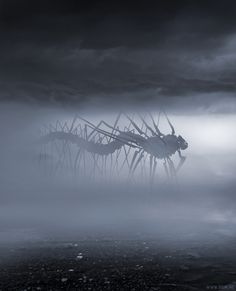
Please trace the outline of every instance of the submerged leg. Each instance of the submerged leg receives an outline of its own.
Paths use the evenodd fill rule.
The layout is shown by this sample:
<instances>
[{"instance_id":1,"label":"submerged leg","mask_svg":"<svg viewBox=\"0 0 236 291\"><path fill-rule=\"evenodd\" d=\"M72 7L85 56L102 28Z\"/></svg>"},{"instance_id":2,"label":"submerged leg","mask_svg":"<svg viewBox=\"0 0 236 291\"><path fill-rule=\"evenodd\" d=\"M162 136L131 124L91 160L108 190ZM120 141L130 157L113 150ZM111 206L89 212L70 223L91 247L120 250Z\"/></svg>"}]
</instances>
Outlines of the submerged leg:
<instances>
[{"instance_id":1,"label":"submerged leg","mask_svg":"<svg viewBox=\"0 0 236 291\"><path fill-rule=\"evenodd\" d=\"M150 155L150 159L149 157L150 161L149 175L150 179L151 180L153 168L153 155Z\"/></svg>"},{"instance_id":2,"label":"submerged leg","mask_svg":"<svg viewBox=\"0 0 236 291\"><path fill-rule=\"evenodd\" d=\"M170 173L170 177L176 179L176 170L173 162L168 156L167 160L169 165Z\"/></svg>"},{"instance_id":3,"label":"submerged leg","mask_svg":"<svg viewBox=\"0 0 236 291\"><path fill-rule=\"evenodd\" d=\"M121 166L119 171L121 171L123 168L125 164L126 162L128 167L130 170L130 166L128 158L129 154L129 149L127 152L125 145L123 148L124 150L125 158Z\"/></svg>"},{"instance_id":4,"label":"submerged leg","mask_svg":"<svg viewBox=\"0 0 236 291\"><path fill-rule=\"evenodd\" d=\"M143 151L142 151L138 159L137 160L135 165L132 171L132 175L134 173L138 165L143 157L144 153L143 155Z\"/></svg>"},{"instance_id":5,"label":"submerged leg","mask_svg":"<svg viewBox=\"0 0 236 291\"><path fill-rule=\"evenodd\" d=\"M167 164L166 159L164 159L164 163L163 163L166 175L169 180L170 176Z\"/></svg>"},{"instance_id":6,"label":"submerged leg","mask_svg":"<svg viewBox=\"0 0 236 291\"><path fill-rule=\"evenodd\" d=\"M151 184L153 184L156 171L157 162L155 157L154 159L153 170L152 175Z\"/></svg>"},{"instance_id":7,"label":"submerged leg","mask_svg":"<svg viewBox=\"0 0 236 291\"><path fill-rule=\"evenodd\" d=\"M180 149L178 152L180 159L179 163L176 169L176 173L177 172L180 170L184 163L186 159L186 157L182 156Z\"/></svg>"},{"instance_id":8,"label":"submerged leg","mask_svg":"<svg viewBox=\"0 0 236 291\"><path fill-rule=\"evenodd\" d=\"M132 169L136 158L138 154L141 150L136 150L138 151L135 151L133 156L129 170L131 173L132 171Z\"/></svg>"}]
</instances>

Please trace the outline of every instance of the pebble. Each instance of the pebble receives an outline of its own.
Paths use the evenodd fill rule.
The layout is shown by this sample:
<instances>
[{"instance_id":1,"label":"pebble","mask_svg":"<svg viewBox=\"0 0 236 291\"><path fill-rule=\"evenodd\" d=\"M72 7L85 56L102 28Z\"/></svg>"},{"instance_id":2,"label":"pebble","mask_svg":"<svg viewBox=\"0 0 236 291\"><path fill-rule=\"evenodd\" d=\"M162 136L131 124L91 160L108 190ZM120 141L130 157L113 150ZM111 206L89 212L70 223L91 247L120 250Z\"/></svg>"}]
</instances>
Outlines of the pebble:
<instances>
[{"instance_id":1,"label":"pebble","mask_svg":"<svg viewBox=\"0 0 236 291\"><path fill-rule=\"evenodd\" d=\"M79 253L76 258L79 259L83 259L83 257L82 253Z\"/></svg>"}]
</instances>

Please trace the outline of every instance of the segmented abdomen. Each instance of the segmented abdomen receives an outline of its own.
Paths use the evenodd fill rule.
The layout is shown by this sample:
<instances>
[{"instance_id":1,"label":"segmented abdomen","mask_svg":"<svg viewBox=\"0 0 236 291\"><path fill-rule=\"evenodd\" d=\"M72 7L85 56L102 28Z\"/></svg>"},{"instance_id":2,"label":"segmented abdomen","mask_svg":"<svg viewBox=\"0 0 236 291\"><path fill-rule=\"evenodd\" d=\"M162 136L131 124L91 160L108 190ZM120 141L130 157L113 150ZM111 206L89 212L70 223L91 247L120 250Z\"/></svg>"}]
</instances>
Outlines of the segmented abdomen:
<instances>
[{"instance_id":1,"label":"segmented abdomen","mask_svg":"<svg viewBox=\"0 0 236 291\"><path fill-rule=\"evenodd\" d=\"M52 132L40 138L40 143L48 143L55 140L61 140L68 141L73 144L75 144L82 149L83 149L89 152L101 155L106 155L114 153L117 150L121 148L124 144L123 142L118 140L114 140L106 144L96 143L92 141L87 141L87 140L72 133L68 132Z\"/></svg>"}]
</instances>

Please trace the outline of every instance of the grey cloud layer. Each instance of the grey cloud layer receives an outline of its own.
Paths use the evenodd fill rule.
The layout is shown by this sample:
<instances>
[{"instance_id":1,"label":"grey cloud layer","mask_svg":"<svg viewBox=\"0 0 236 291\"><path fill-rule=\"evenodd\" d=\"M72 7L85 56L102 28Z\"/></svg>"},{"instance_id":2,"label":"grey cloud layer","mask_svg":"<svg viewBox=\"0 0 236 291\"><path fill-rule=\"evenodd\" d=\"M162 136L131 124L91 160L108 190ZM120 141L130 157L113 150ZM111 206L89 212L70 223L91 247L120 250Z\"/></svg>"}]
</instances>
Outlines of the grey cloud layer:
<instances>
[{"instance_id":1,"label":"grey cloud layer","mask_svg":"<svg viewBox=\"0 0 236 291\"><path fill-rule=\"evenodd\" d=\"M0 61L0 97L4 99L62 104L84 103L90 101L112 104L117 103L135 102L140 104L166 98L166 102L179 96L183 98L198 94L208 96L214 94L232 98L235 91L235 81L236 70L234 65L236 58L236 23L232 16L234 6L230 0L222 13L220 4L215 3L214 7L210 6L210 1L206 1L206 5L198 4L191 1L191 5L181 5L175 7L173 12L164 13L152 11L151 7L142 14L140 9L130 14L123 9L115 13L98 12L77 14L40 14L29 20L20 21L21 26L17 27L15 21L4 29L1 29L3 42L0 47L0 52L3 57Z\"/></svg>"}]
</instances>

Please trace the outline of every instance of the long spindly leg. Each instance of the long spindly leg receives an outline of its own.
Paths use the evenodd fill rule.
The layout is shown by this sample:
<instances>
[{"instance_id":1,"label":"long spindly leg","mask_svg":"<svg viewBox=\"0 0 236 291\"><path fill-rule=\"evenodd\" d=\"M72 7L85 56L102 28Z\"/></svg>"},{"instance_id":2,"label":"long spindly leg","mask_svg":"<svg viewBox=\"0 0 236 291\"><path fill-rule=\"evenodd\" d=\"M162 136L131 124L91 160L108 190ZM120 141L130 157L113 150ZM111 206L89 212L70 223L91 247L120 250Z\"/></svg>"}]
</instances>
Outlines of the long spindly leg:
<instances>
[{"instance_id":1,"label":"long spindly leg","mask_svg":"<svg viewBox=\"0 0 236 291\"><path fill-rule=\"evenodd\" d=\"M90 157L93 162L93 166L91 170L90 168L88 171L88 175L87 177L92 180L96 179L95 178L95 157L94 159L95 154L94 153L90 153L90 155L87 155L86 161L88 161L88 156Z\"/></svg>"},{"instance_id":2,"label":"long spindly leg","mask_svg":"<svg viewBox=\"0 0 236 291\"><path fill-rule=\"evenodd\" d=\"M99 155L93 154L92 157L93 157L94 165L94 169L97 169L101 176L102 174L102 170L99 166ZM95 170L94 170L95 172L97 171Z\"/></svg>"},{"instance_id":3,"label":"long spindly leg","mask_svg":"<svg viewBox=\"0 0 236 291\"><path fill-rule=\"evenodd\" d=\"M144 151L143 150L140 154L139 158L138 158L134 167L133 168L132 173L133 175L137 167L144 155Z\"/></svg>"},{"instance_id":4,"label":"long spindly leg","mask_svg":"<svg viewBox=\"0 0 236 291\"><path fill-rule=\"evenodd\" d=\"M122 151L122 148L120 148L120 149L115 152L117 152L116 159L116 169L117 175L120 175L119 166L119 158Z\"/></svg>"},{"instance_id":5,"label":"long spindly leg","mask_svg":"<svg viewBox=\"0 0 236 291\"><path fill-rule=\"evenodd\" d=\"M159 136L163 136L163 135L159 129L158 127L159 123L160 116L160 112L159 111L158 122L157 124L156 124L153 117L151 113L149 113L150 116L153 123L153 125L156 131Z\"/></svg>"},{"instance_id":6,"label":"long spindly leg","mask_svg":"<svg viewBox=\"0 0 236 291\"><path fill-rule=\"evenodd\" d=\"M175 180L175 182L177 178L176 174L176 170L173 162L169 156L167 159L169 166L171 179Z\"/></svg>"},{"instance_id":7,"label":"long spindly leg","mask_svg":"<svg viewBox=\"0 0 236 291\"><path fill-rule=\"evenodd\" d=\"M77 170L80 174L81 167L82 151L83 150L79 149L76 155L75 161L74 163L74 167L75 175Z\"/></svg>"},{"instance_id":8,"label":"long spindly leg","mask_svg":"<svg viewBox=\"0 0 236 291\"><path fill-rule=\"evenodd\" d=\"M129 170L130 168L130 163L128 158L131 150L132 148L133 147L129 147L127 151L126 149L126 145L125 147L124 145L123 150L124 148L125 158L120 168L120 172L122 170L125 164L127 164L128 168ZM125 131L129 131L129 129L131 125L131 124L130 122L129 127L124 126L126 127L124 127Z\"/></svg>"},{"instance_id":9,"label":"long spindly leg","mask_svg":"<svg viewBox=\"0 0 236 291\"><path fill-rule=\"evenodd\" d=\"M178 172L180 170L184 163L186 159L186 157L184 156L182 156L180 149L178 152L180 159L179 163L176 168L176 172Z\"/></svg>"},{"instance_id":10,"label":"long spindly leg","mask_svg":"<svg viewBox=\"0 0 236 291\"><path fill-rule=\"evenodd\" d=\"M152 175L151 184L153 185L154 180L156 171L157 163L155 156L154 159L153 168Z\"/></svg>"},{"instance_id":11,"label":"long spindly leg","mask_svg":"<svg viewBox=\"0 0 236 291\"><path fill-rule=\"evenodd\" d=\"M113 134L116 128L121 115L121 112L119 112L117 118L116 116L116 120L115 120L111 134ZM110 142L111 138L111 136L109 140Z\"/></svg>"},{"instance_id":12,"label":"long spindly leg","mask_svg":"<svg viewBox=\"0 0 236 291\"><path fill-rule=\"evenodd\" d=\"M68 160L70 169L73 171L73 167L72 156L71 148L69 144L67 142L66 149L67 147L68 156Z\"/></svg>"},{"instance_id":13,"label":"long spindly leg","mask_svg":"<svg viewBox=\"0 0 236 291\"><path fill-rule=\"evenodd\" d=\"M139 133L140 134L142 134L146 136L147 137L149 136L137 126L139 125L137 125L127 114L126 116L134 127Z\"/></svg>"},{"instance_id":14,"label":"long spindly leg","mask_svg":"<svg viewBox=\"0 0 236 291\"><path fill-rule=\"evenodd\" d=\"M146 158L142 157L144 158L141 160L141 175L142 181L144 178L144 171L145 167L144 160Z\"/></svg>"},{"instance_id":15,"label":"long spindly leg","mask_svg":"<svg viewBox=\"0 0 236 291\"><path fill-rule=\"evenodd\" d=\"M66 155L68 152L69 154L69 159L71 162L71 156L70 156L71 154L70 149L68 145L68 141L67 140L63 140L65 141L62 141L62 146L61 153L59 155L59 159L56 166L56 169L58 169L61 164L61 168L63 164L64 165L65 165L67 156ZM66 122L65 123L62 127L62 125L58 120L58 124L61 130L61 131L65 132L65 129L69 131L69 129ZM71 168L73 168L72 163L70 163Z\"/></svg>"},{"instance_id":16,"label":"long spindly leg","mask_svg":"<svg viewBox=\"0 0 236 291\"><path fill-rule=\"evenodd\" d=\"M170 177L169 170L167 164L166 158L165 157L163 165L164 167L164 169L168 180Z\"/></svg>"},{"instance_id":17,"label":"long spindly leg","mask_svg":"<svg viewBox=\"0 0 236 291\"><path fill-rule=\"evenodd\" d=\"M149 174L150 182L152 178L153 164L153 155L150 155L149 159L149 163L150 167L149 168Z\"/></svg>"},{"instance_id":18,"label":"long spindly leg","mask_svg":"<svg viewBox=\"0 0 236 291\"><path fill-rule=\"evenodd\" d=\"M144 154L143 163L143 177L146 182L147 177L146 164L147 157L147 153Z\"/></svg>"},{"instance_id":19,"label":"long spindly leg","mask_svg":"<svg viewBox=\"0 0 236 291\"><path fill-rule=\"evenodd\" d=\"M91 136L93 140L98 133L96 130L94 130L90 133L88 135L88 127L86 123L84 126L84 129L81 129L81 134L84 139L88 141L89 140L90 140L91 138ZM99 169L98 170L100 173L102 170L98 165L98 157L95 156L97 155L92 155L93 163L93 173L95 178L95 169ZM82 155L83 161L83 167L84 173L86 172L86 168L85 153L83 150L81 153L80 151L80 155ZM101 122L99 122L99 124L95 127L98 128L99 128L101 124ZM94 132L96 133L95 136L92 137L92 136ZM101 138L102 140L102 137Z\"/></svg>"},{"instance_id":20,"label":"long spindly leg","mask_svg":"<svg viewBox=\"0 0 236 291\"><path fill-rule=\"evenodd\" d=\"M99 172L100 175L102 175L102 168L100 168L99 163L99 155L95 154L96 153L91 153L92 155L93 160L94 164L93 163L94 171L94 179L96 174L96 168L98 173ZM98 142L99 142L100 138L101 138L99 134L97 133L96 133L91 140L91 141L95 143ZM97 135L98 135L98 139L96 140Z\"/></svg>"},{"instance_id":21,"label":"long spindly leg","mask_svg":"<svg viewBox=\"0 0 236 291\"><path fill-rule=\"evenodd\" d=\"M91 156L92 156L94 164L93 166L93 170L92 172L95 180L95 176L96 170L96 168L101 175L102 176L106 176L107 166L107 156L102 156L100 157L101 165L101 169L99 166L99 155L92 154ZM108 143L109 139L107 136L101 135L95 130L93 129L91 133L86 136L89 138L91 137L94 132L95 134L90 140L94 142L95 143L101 144L105 138L107 143ZM99 124L95 127L98 128L99 128L102 123L103 122L99 122ZM111 169L109 172L111 173ZM88 127L87 124L86 127ZM97 136L97 140L96 138Z\"/></svg>"},{"instance_id":22,"label":"long spindly leg","mask_svg":"<svg viewBox=\"0 0 236 291\"><path fill-rule=\"evenodd\" d=\"M74 171L76 174L77 167L77 163L79 159L81 151L81 149L78 149L78 151L75 158L74 165Z\"/></svg>"},{"instance_id":23,"label":"long spindly leg","mask_svg":"<svg viewBox=\"0 0 236 291\"><path fill-rule=\"evenodd\" d=\"M117 150L116 163L116 170L118 177L120 175L121 171L120 167L120 163L119 163L121 158L119 157L122 156L123 150L123 148L119 148L121 149ZM126 160L126 157L125 158Z\"/></svg>"},{"instance_id":24,"label":"long spindly leg","mask_svg":"<svg viewBox=\"0 0 236 291\"><path fill-rule=\"evenodd\" d=\"M140 115L139 114L141 121L142 119L142 121L146 128L146 130L149 130L152 134L153 136L157 136L157 135L153 129L148 125L144 118Z\"/></svg>"},{"instance_id":25,"label":"long spindly leg","mask_svg":"<svg viewBox=\"0 0 236 291\"><path fill-rule=\"evenodd\" d=\"M88 138L89 139L93 134L95 131L97 133L96 129L100 127L100 125L103 123L100 121L95 128L95 129L94 129L89 133Z\"/></svg>"},{"instance_id":26,"label":"long spindly leg","mask_svg":"<svg viewBox=\"0 0 236 291\"><path fill-rule=\"evenodd\" d=\"M120 130L118 126L116 126L120 118L121 112L116 119L114 126L109 125L109 124L102 120L101 122L100 120L99 126L93 129L104 134L108 137L106 138L110 137L108 140L109 143L112 138L117 140L124 144L128 145L128 146L136 148L140 148L139 146L132 144L133 142L135 143L131 138L131 141L128 135L126 136L128 137L122 136L123 137L114 134L115 130L116 131L122 134L124 133L124 132ZM103 124L109 128L112 129L112 132L110 133L103 130L98 127L102 124ZM130 125L131 127L132 121L128 127L129 128L125 127L129 132ZM87 120L80 118L85 121Z\"/></svg>"},{"instance_id":27,"label":"long spindly leg","mask_svg":"<svg viewBox=\"0 0 236 291\"><path fill-rule=\"evenodd\" d=\"M94 130L91 133L91 134L96 131L97 132L99 132L105 134L110 137L112 137L115 135L110 133L100 128L100 125L104 124L105 125L109 128L113 130L111 131L115 131L122 132L117 128L115 128L104 121L102 119L97 126L85 119L79 116L77 117L82 120Z\"/></svg>"},{"instance_id":28,"label":"long spindly leg","mask_svg":"<svg viewBox=\"0 0 236 291\"><path fill-rule=\"evenodd\" d=\"M77 117L76 115L73 119L72 123L69 129L69 132L72 132L74 127L75 122L77 118Z\"/></svg>"},{"instance_id":29,"label":"long spindly leg","mask_svg":"<svg viewBox=\"0 0 236 291\"><path fill-rule=\"evenodd\" d=\"M119 149L114 153L115 155L115 159L114 164L112 169L113 173L116 172L116 175L119 175L118 160L121 149Z\"/></svg>"},{"instance_id":30,"label":"long spindly leg","mask_svg":"<svg viewBox=\"0 0 236 291\"><path fill-rule=\"evenodd\" d=\"M138 154L139 154L141 150L137 150L133 153L135 154L133 155L129 169L130 174L131 173L133 168L134 163Z\"/></svg>"},{"instance_id":31,"label":"long spindly leg","mask_svg":"<svg viewBox=\"0 0 236 291\"><path fill-rule=\"evenodd\" d=\"M110 141L111 137L112 139L113 133L113 131L119 131L118 129L111 126L106 123L105 121L101 120L96 126L94 125L92 126L92 130L88 136L88 139L92 136L94 132L97 133L101 131L104 131L99 127L103 124L107 126L112 129L112 135L110 132L109 134L111 135L109 135L110 139L107 139ZM80 117L78 117L89 124L93 124L84 119ZM117 121L118 123L118 120Z\"/></svg>"},{"instance_id":32,"label":"long spindly leg","mask_svg":"<svg viewBox=\"0 0 236 291\"><path fill-rule=\"evenodd\" d=\"M108 137L112 137L115 140L119 140L117 141L121 142L124 146L125 144L130 146L131 147L135 148L139 148L141 147L135 144L132 144L132 141L124 137L121 137L117 135L111 135L111 133L104 130L98 128L90 122L85 120L86 119L80 118L81 119L85 121L86 123L87 121L88 127L89 127L93 129L96 129L97 132L102 134ZM116 130L121 131L118 129L118 128L114 130Z\"/></svg>"},{"instance_id":33,"label":"long spindly leg","mask_svg":"<svg viewBox=\"0 0 236 291\"><path fill-rule=\"evenodd\" d=\"M67 140L64 140L61 144L61 151L57 145L57 142L54 142L56 148L58 153L58 160L55 165L55 171L57 171L60 167L62 168L69 160L69 162L71 169L73 169L71 151ZM73 124L74 126L75 119L74 119L70 129L68 127L66 122L63 126L59 121L56 122L56 126L54 127L51 125L50 124L49 130L50 132L57 131L58 129L62 131L63 132L66 130L71 131L73 128ZM69 157L66 155L69 154Z\"/></svg>"},{"instance_id":34,"label":"long spindly leg","mask_svg":"<svg viewBox=\"0 0 236 291\"><path fill-rule=\"evenodd\" d=\"M105 155L104 158L104 172L106 178L107 176L107 155Z\"/></svg>"},{"instance_id":35,"label":"long spindly leg","mask_svg":"<svg viewBox=\"0 0 236 291\"><path fill-rule=\"evenodd\" d=\"M84 126L84 138L87 142L88 138L88 129L86 123Z\"/></svg>"},{"instance_id":36,"label":"long spindly leg","mask_svg":"<svg viewBox=\"0 0 236 291\"><path fill-rule=\"evenodd\" d=\"M109 169L110 174L110 178L112 178L113 170L112 172L113 166L113 153L111 153L110 156L110 171Z\"/></svg>"},{"instance_id":37,"label":"long spindly leg","mask_svg":"<svg viewBox=\"0 0 236 291\"><path fill-rule=\"evenodd\" d=\"M167 115L164 111L164 114L170 127L172 132L171 133L173 136L175 134L175 130Z\"/></svg>"},{"instance_id":38,"label":"long spindly leg","mask_svg":"<svg viewBox=\"0 0 236 291\"><path fill-rule=\"evenodd\" d=\"M126 146L123 147L124 150L125 158L119 170L119 172L121 172L125 164L127 163L128 168L130 169L130 166L128 158L130 151L131 148L130 147L128 151L126 150Z\"/></svg>"},{"instance_id":39,"label":"long spindly leg","mask_svg":"<svg viewBox=\"0 0 236 291\"><path fill-rule=\"evenodd\" d=\"M83 165L84 177L86 177L86 161L85 150L83 150L82 153L83 161Z\"/></svg>"}]
</instances>

